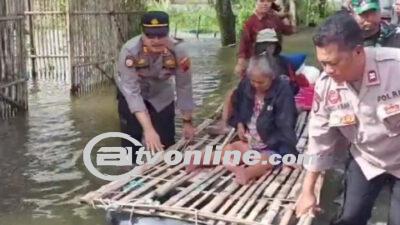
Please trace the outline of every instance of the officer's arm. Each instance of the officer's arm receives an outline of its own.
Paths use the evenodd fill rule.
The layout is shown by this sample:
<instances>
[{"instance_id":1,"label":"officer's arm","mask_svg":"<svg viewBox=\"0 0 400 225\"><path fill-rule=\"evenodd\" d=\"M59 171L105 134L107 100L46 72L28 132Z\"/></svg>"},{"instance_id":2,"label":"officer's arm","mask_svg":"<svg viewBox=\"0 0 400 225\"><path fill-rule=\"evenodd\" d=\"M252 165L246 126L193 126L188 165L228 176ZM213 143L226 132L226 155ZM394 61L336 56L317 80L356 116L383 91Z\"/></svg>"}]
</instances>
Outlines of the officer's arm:
<instances>
[{"instance_id":1,"label":"officer's arm","mask_svg":"<svg viewBox=\"0 0 400 225\"><path fill-rule=\"evenodd\" d=\"M315 187L317 180L321 173L322 172L316 171L318 172L311 171L307 171L304 179L302 188L302 192L305 193L312 195L314 195L315 191Z\"/></svg>"},{"instance_id":2,"label":"officer's arm","mask_svg":"<svg viewBox=\"0 0 400 225\"><path fill-rule=\"evenodd\" d=\"M192 82L191 61L189 57L183 49L178 45L175 50L176 58L177 58L178 66L176 70L176 74L175 78L177 97L177 107L182 113L183 119L191 119L193 110L195 106L193 98Z\"/></svg>"},{"instance_id":3,"label":"officer's arm","mask_svg":"<svg viewBox=\"0 0 400 225\"><path fill-rule=\"evenodd\" d=\"M133 61L128 61L133 59L130 55L129 50L123 49L119 55L118 66L118 75L116 78L116 83L120 91L123 95L127 101L130 112L135 115L144 130L152 128L152 124L142 97L140 94L140 86L138 82L139 77L138 76L136 70L133 66Z\"/></svg>"},{"instance_id":4,"label":"officer's arm","mask_svg":"<svg viewBox=\"0 0 400 225\"><path fill-rule=\"evenodd\" d=\"M309 121L309 138L308 147L305 156L304 166L307 170L306 178L303 184L303 191L314 191L315 183L320 172L331 168L338 164L345 154L349 146L349 142L343 136L338 129L329 126L329 113L325 107L326 86L327 84L326 78L321 77L316 84L313 105Z\"/></svg>"}]
</instances>

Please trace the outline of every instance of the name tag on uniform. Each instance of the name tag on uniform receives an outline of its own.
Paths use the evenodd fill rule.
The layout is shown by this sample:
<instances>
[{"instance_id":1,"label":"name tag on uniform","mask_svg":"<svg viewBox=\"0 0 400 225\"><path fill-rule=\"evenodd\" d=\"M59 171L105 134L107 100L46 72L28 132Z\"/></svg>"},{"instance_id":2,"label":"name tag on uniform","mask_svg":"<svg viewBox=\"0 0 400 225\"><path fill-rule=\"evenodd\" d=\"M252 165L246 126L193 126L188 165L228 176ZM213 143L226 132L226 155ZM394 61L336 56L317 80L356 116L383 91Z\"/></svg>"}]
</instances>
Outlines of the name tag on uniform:
<instances>
[{"instance_id":1,"label":"name tag on uniform","mask_svg":"<svg viewBox=\"0 0 400 225\"><path fill-rule=\"evenodd\" d=\"M400 104L396 104L392 103L390 104L382 105L378 106L377 113L379 118L384 119L386 118L400 113Z\"/></svg>"},{"instance_id":2,"label":"name tag on uniform","mask_svg":"<svg viewBox=\"0 0 400 225\"><path fill-rule=\"evenodd\" d=\"M332 127L339 127L351 125L356 124L357 120L355 114L351 113L334 113L330 115L329 122L329 126Z\"/></svg>"}]
</instances>

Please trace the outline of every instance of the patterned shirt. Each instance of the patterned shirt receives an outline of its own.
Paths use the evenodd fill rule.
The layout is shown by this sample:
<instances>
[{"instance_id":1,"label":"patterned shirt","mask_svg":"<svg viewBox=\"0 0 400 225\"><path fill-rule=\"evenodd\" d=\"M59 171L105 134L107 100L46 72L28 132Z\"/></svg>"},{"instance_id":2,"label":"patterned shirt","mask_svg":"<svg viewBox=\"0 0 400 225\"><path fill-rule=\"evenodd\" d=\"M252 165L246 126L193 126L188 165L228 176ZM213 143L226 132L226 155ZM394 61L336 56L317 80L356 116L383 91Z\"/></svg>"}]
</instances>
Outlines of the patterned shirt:
<instances>
[{"instance_id":1,"label":"patterned shirt","mask_svg":"<svg viewBox=\"0 0 400 225\"><path fill-rule=\"evenodd\" d=\"M253 112L253 114L250 121L247 125L248 129L248 137L249 147L253 150L261 150L267 148L267 146L261 139L260 135L258 134L257 127L257 120L264 105L264 99L262 98L256 97Z\"/></svg>"}]
</instances>

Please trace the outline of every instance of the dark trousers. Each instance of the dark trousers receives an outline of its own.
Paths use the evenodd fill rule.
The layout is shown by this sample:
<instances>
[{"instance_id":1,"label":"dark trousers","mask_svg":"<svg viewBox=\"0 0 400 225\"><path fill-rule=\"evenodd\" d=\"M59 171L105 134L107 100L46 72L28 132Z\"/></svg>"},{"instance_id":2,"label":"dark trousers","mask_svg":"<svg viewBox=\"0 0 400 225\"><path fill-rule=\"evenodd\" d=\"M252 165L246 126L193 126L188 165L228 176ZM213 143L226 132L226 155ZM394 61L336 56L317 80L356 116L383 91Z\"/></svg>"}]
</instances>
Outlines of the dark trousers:
<instances>
[{"instance_id":1,"label":"dark trousers","mask_svg":"<svg viewBox=\"0 0 400 225\"><path fill-rule=\"evenodd\" d=\"M149 102L145 101L146 107L150 116L152 124L159 136L162 144L166 147L163 148L165 149L175 144L175 126L174 122L175 114L175 107L173 102L158 113L154 108ZM128 105L125 99L119 91L117 96L118 102L118 111L120 120L121 132L125 133L142 143L143 134L143 130L141 125L137 119L135 115L130 112ZM121 144L122 147L132 147L133 151L133 162L136 162L136 156L135 152L139 149L130 142L126 140L122 139Z\"/></svg>"},{"instance_id":2,"label":"dark trousers","mask_svg":"<svg viewBox=\"0 0 400 225\"><path fill-rule=\"evenodd\" d=\"M392 175L388 174L383 174L368 181L362 172L361 169L354 159L351 159L348 165L345 183L345 192L344 203L341 215L335 222L331 223L333 225L366 225L371 216L371 212L379 193L385 185L389 184L391 188L391 199L388 225L400 225L400 180Z\"/></svg>"}]
</instances>

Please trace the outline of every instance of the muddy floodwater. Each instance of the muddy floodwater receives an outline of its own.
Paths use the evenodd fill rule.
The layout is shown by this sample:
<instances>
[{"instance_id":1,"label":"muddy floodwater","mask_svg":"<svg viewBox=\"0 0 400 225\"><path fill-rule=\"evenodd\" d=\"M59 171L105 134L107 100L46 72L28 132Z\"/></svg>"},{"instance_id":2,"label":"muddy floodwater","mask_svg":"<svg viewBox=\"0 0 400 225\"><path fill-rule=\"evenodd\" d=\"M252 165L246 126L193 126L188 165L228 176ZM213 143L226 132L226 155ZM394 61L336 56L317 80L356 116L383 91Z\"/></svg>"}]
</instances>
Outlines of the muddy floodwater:
<instances>
[{"instance_id":1,"label":"muddy floodwater","mask_svg":"<svg viewBox=\"0 0 400 225\"><path fill-rule=\"evenodd\" d=\"M0 123L0 225L101 225L106 224L104 211L79 204L78 198L88 192L96 189L105 183L88 173L83 164L82 155L82 150L88 141L95 136L104 132L119 131L119 123L116 109L115 86L104 87L92 94L77 98L69 97L69 83L51 80L41 80L34 82L29 80L29 113ZM234 66L235 48L220 48L219 39L192 39L188 38L184 44L192 57L194 90L195 99L198 106L197 123L221 103L225 92L236 82L231 72ZM336 206L333 202L337 196L338 191L341 184L341 173L329 173L326 179L326 183L322 194L325 211L316 224L328 224L329 218L333 216L336 210ZM305 52L309 54L309 63L315 63L314 53L311 43L311 31L307 30L285 40L285 52ZM387 207L382 207L389 201L385 192L380 198L379 203L374 212L374 224L379 224L388 212Z\"/></svg>"}]
</instances>

